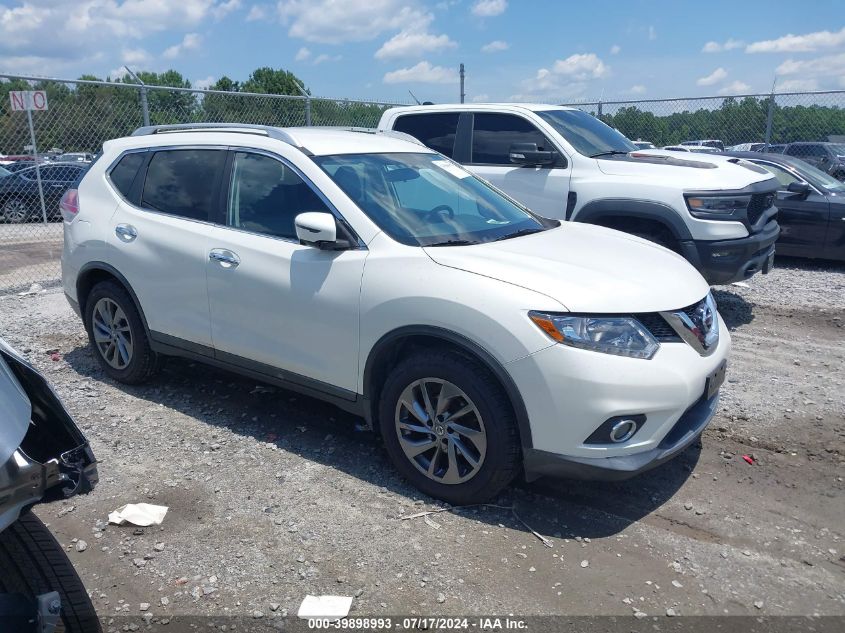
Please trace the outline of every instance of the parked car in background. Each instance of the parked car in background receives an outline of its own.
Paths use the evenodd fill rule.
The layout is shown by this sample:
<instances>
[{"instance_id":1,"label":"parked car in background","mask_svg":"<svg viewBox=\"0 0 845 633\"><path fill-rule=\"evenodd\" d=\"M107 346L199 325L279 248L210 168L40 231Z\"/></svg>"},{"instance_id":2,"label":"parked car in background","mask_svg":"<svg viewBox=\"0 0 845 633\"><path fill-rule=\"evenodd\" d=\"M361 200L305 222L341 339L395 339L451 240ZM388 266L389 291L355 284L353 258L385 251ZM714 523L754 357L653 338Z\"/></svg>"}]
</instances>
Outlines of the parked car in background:
<instances>
[{"instance_id":1,"label":"parked car in background","mask_svg":"<svg viewBox=\"0 0 845 633\"><path fill-rule=\"evenodd\" d=\"M638 140L632 142L637 148L642 149L655 149L655 145L653 143L645 141Z\"/></svg>"},{"instance_id":2,"label":"parked car in background","mask_svg":"<svg viewBox=\"0 0 845 633\"><path fill-rule=\"evenodd\" d=\"M845 260L845 184L802 160L784 155L749 153L732 153L733 156L754 162L772 172L781 184L776 205L779 211L778 219L782 230L776 246L778 254L821 259Z\"/></svg>"},{"instance_id":3,"label":"parked car in background","mask_svg":"<svg viewBox=\"0 0 845 633\"><path fill-rule=\"evenodd\" d=\"M35 165L28 167L12 172L0 167L0 220L11 223L18 223L43 219ZM88 164L68 163L47 163L39 166L40 175L47 217L48 221L61 220L59 202L66 191L80 178L87 168Z\"/></svg>"},{"instance_id":4,"label":"parked car in background","mask_svg":"<svg viewBox=\"0 0 845 633\"><path fill-rule=\"evenodd\" d=\"M4 164L2 167L8 171L15 172L32 167L36 164L34 160L19 160Z\"/></svg>"},{"instance_id":5,"label":"parked car in background","mask_svg":"<svg viewBox=\"0 0 845 633\"><path fill-rule=\"evenodd\" d=\"M725 151L730 151L734 152L743 151L759 151L765 147L766 143L756 142L751 142L749 143L743 143L727 147Z\"/></svg>"},{"instance_id":6,"label":"parked car in background","mask_svg":"<svg viewBox=\"0 0 845 633\"><path fill-rule=\"evenodd\" d=\"M61 162L65 163L69 162L90 163L94 161L94 156L92 153L82 152L73 152L71 153L64 153L58 156L54 160L57 162Z\"/></svg>"},{"instance_id":7,"label":"parked car in background","mask_svg":"<svg viewBox=\"0 0 845 633\"><path fill-rule=\"evenodd\" d=\"M785 144L772 144L766 147L764 143L763 147L759 148L755 151L762 153L783 153L787 145Z\"/></svg>"},{"instance_id":8,"label":"parked car in background","mask_svg":"<svg viewBox=\"0 0 845 633\"><path fill-rule=\"evenodd\" d=\"M845 181L845 143L815 142L795 142L787 145L784 154L798 158L841 181Z\"/></svg>"},{"instance_id":9,"label":"parked car in background","mask_svg":"<svg viewBox=\"0 0 845 633\"><path fill-rule=\"evenodd\" d=\"M0 630L11 633L41 633L57 629L66 633L96 633L100 631L99 621L84 586L62 548L37 516L30 512L33 505L89 492L98 482L96 461L87 441L48 383L37 370L0 338L0 571Z\"/></svg>"},{"instance_id":10,"label":"parked car in background","mask_svg":"<svg viewBox=\"0 0 845 633\"><path fill-rule=\"evenodd\" d=\"M693 145L689 146L680 145L666 146L660 149L674 151L694 153L711 154L718 154L722 151L713 147L701 145L699 146Z\"/></svg>"},{"instance_id":11,"label":"parked car in background","mask_svg":"<svg viewBox=\"0 0 845 633\"><path fill-rule=\"evenodd\" d=\"M0 165L4 165L3 166L21 161L32 163L34 164L36 158L32 155L4 155L0 161Z\"/></svg>"},{"instance_id":12,"label":"parked car in background","mask_svg":"<svg viewBox=\"0 0 845 633\"><path fill-rule=\"evenodd\" d=\"M699 140L685 141L680 144L686 146L701 146L714 148L720 151L724 151L725 147L723 142L721 140L713 139L707 139L703 140Z\"/></svg>"},{"instance_id":13,"label":"parked car in background","mask_svg":"<svg viewBox=\"0 0 845 633\"><path fill-rule=\"evenodd\" d=\"M383 113L378 128L405 132L465 166L542 216L601 225L649 239L681 254L712 284L728 283L770 271L778 229L773 203L778 182L761 167L737 165L714 154L691 159L658 150L639 150L630 140L595 117L576 108L539 104L452 104L390 108Z\"/></svg>"},{"instance_id":14,"label":"parked car in background","mask_svg":"<svg viewBox=\"0 0 845 633\"><path fill-rule=\"evenodd\" d=\"M398 472L426 493L460 505L490 499L522 471L530 478L554 474L595 479L625 479L675 456L698 437L716 410L731 340L705 281L681 256L643 240L606 228L540 218L459 165L404 135L323 129L197 124L141 128L131 137L105 142L102 156L64 201L63 288L72 307L82 318L94 354L109 377L127 383L140 383L155 373L162 355L185 356L333 402L377 427Z\"/></svg>"}]
</instances>

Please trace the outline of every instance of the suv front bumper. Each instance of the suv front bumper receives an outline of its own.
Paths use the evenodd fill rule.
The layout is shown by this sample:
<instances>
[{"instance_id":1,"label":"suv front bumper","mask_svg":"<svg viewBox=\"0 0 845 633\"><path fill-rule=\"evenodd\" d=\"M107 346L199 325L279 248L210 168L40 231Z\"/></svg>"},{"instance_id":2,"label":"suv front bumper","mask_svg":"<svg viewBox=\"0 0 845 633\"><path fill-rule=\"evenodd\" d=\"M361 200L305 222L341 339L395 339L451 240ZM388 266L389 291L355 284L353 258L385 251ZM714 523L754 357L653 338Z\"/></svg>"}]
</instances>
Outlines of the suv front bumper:
<instances>
[{"instance_id":1,"label":"suv front bumper","mask_svg":"<svg viewBox=\"0 0 845 633\"><path fill-rule=\"evenodd\" d=\"M772 220L759 232L744 238L720 241L695 241L682 244L683 254L701 273L707 282L711 285L727 284L747 279L759 272L768 273L772 268L775 250L775 243L780 233L780 228L776 221Z\"/></svg>"}]
</instances>

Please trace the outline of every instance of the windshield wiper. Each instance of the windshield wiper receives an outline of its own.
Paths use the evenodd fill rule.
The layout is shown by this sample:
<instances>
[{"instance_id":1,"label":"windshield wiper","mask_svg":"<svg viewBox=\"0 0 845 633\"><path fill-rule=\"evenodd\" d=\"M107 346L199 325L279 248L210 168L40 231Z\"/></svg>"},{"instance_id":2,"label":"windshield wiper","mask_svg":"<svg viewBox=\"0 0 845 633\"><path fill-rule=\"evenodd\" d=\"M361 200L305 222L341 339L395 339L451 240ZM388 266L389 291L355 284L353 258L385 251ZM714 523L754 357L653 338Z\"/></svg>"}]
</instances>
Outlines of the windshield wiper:
<instances>
[{"instance_id":1,"label":"windshield wiper","mask_svg":"<svg viewBox=\"0 0 845 633\"><path fill-rule=\"evenodd\" d=\"M437 242L429 244L425 244L425 246L456 246L473 245L478 243L478 242L466 240L449 240L444 240L446 241Z\"/></svg>"},{"instance_id":2,"label":"windshield wiper","mask_svg":"<svg viewBox=\"0 0 845 633\"><path fill-rule=\"evenodd\" d=\"M495 239L494 241L500 241L513 238L540 232L544 231L544 229L534 228L525 228L527 229L522 229L513 233L505 235Z\"/></svg>"},{"instance_id":3,"label":"windshield wiper","mask_svg":"<svg viewBox=\"0 0 845 633\"><path fill-rule=\"evenodd\" d=\"M612 150L601 152L588 156L591 158L596 158L604 156L621 155L625 155L629 153L628 151Z\"/></svg>"}]
</instances>

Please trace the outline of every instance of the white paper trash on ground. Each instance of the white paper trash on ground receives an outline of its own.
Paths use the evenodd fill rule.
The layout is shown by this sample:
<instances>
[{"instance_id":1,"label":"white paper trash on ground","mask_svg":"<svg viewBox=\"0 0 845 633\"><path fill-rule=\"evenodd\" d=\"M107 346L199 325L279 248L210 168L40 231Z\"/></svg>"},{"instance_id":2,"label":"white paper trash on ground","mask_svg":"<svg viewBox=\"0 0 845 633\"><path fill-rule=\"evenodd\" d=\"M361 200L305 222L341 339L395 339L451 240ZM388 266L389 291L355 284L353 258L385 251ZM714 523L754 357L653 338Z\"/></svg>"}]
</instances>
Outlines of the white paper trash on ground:
<instances>
[{"instance_id":1,"label":"white paper trash on ground","mask_svg":"<svg viewBox=\"0 0 845 633\"><path fill-rule=\"evenodd\" d=\"M143 503L137 504L127 504L110 513L108 517L109 523L120 525L127 523L137 526L143 527L161 524L168 510L168 506L161 506Z\"/></svg>"},{"instance_id":2,"label":"white paper trash on ground","mask_svg":"<svg viewBox=\"0 0 845 633\"><path fill-rule=\"evenodd\" d=\"M298 611L297 616L302 619L315 618L324 618L328 619L343 618L347 616L351 607L353 598L351 597L328 595L317 596L307 595L302 602Z\"/></svg>"}]
</instances>

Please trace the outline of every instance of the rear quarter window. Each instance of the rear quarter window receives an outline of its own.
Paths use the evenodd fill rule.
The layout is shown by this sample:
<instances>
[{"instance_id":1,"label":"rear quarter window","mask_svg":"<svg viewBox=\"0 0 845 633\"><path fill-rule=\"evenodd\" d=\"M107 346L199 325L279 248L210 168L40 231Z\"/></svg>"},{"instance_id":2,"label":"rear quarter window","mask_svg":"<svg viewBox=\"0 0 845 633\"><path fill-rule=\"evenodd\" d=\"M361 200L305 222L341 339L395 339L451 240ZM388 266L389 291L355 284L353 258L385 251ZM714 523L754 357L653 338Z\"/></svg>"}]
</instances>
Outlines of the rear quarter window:
<instances>
[{"instance_id":1,"label":"rear quarter window","mask_svg":"<svg viewBox=\"0 0 845 633\"><path fill-rule=\"evenodd\" d=\"M141 152L135 152L124 155L115 165L111 170L109 174L109 178L114 187L128 200L133 183L144 160L145 153Z\"/></svg>"},{"instance_id":2,"label":"rear quarter window","mask_svg":"<svg viewBox=\"0 0 845 633\"><path fill-rule=\"evenodd\" d=\"M141 198L141 206L151 210L189 219L209 221L213 212L215 185L221 178L226 155L225 150L209 149L167 150L156 152L150 160L147 170Z\"/></svg>"}]
</instances>

